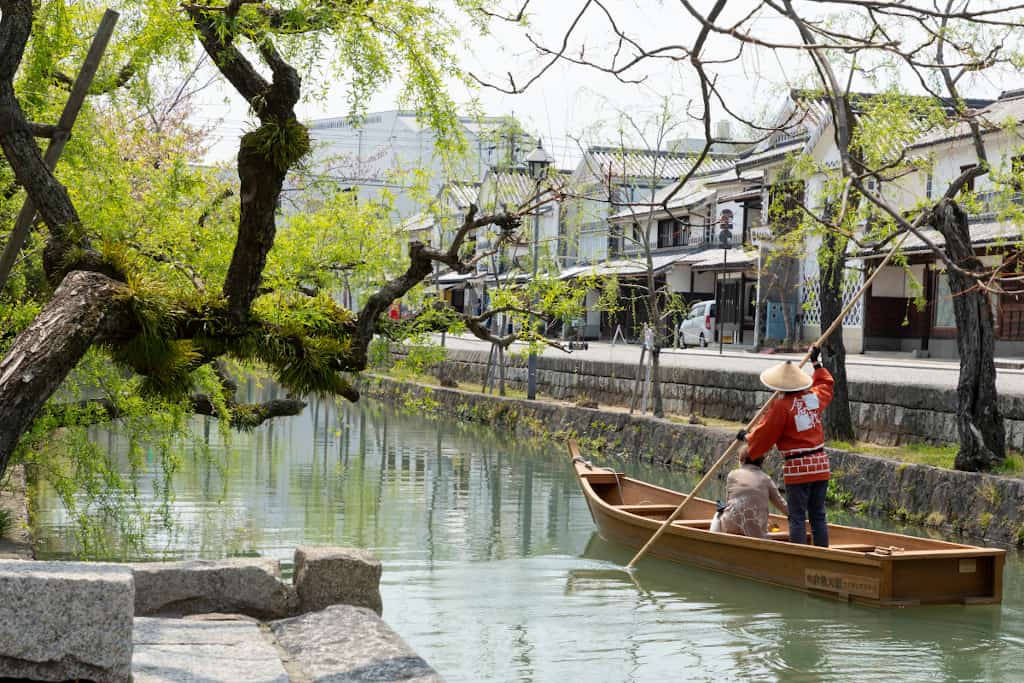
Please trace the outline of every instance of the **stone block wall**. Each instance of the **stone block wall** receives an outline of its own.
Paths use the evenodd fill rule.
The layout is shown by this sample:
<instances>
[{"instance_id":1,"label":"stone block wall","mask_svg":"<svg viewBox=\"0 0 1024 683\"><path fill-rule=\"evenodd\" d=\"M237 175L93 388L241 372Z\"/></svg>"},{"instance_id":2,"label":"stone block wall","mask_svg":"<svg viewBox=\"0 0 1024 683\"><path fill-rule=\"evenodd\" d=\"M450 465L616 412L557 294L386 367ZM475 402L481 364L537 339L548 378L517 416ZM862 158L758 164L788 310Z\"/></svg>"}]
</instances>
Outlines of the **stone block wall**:
<instances>
[{"instance_id":1,"label":"stone block wall","mask_svg":"<svg viewBox=\"0 0 1024 683\"><path fill-rule=\"evenodd\" d=\"M500 397L402 382L388 378L365 379L362 390L367 394L398 405L412 399L421 411L431 406L438 415L512 430L516 435L538 437L555 442L554 453L564 452L564 442L570 436L578 438L586 455L599 454L633 458L704 473L735 437L732 430L680 423L646 416L560 404ZM961 533L975 538L1024 545L1024 479L955 471L921 465L908 464L877 457L830 449L833 473L830 495L841 505L884 514L903 521ZM774 472L771 457L767 469L781 482L780 472Z\"/></svg>"},{"instance_id":2,"label":"stone block wall","mask_svg":"<svg viewBox=\"0 0 1024 683\"><path fill-rule=\"evenodd\" d=\"M851 382L850 389L852 417L861 440L888 445L907 443L955 443L957 439L954 415L955 391L941 387ZM746 422L771 395L760 383L757 374L738 371L728 372L677 367L662 367L663 399L666 412L681 415L695 414L706 417ZM570 356L558 357L541 356L538 360L538 388L543 394L566 400L591 399L607 405L628 406L635 380L636 367L620 363L580 360ZM483 383L488 355L485 351L449 349L446 363L448 375L458 381ZM1005 420L1008 447L1024 451L1024 396L1000 396L1000 408ZM526 390L526 360L510 357L505 378L510 387Z\"/></svg>"}]
</instances>

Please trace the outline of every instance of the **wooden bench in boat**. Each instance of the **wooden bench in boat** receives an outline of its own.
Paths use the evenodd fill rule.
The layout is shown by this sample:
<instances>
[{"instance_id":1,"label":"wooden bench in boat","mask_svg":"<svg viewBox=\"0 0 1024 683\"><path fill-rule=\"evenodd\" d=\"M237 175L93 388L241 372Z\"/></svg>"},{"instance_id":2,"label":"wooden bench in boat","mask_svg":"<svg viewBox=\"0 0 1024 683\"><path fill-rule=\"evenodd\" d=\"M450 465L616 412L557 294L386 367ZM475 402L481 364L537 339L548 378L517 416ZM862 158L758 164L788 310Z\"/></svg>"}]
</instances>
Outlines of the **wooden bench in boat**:
<instances>
[{"instance_id":1,"label":"wooden bench in boat","mask_svg":"<svg viewBox=\"0 0 1024 683\"><path fill-rule=\"evenodd\" d=\"M619 483L626 474L619 472L613 472L601 470L595 470L591 471L585 471L580 473L580 477L585 477L591 484L612 484Z\"/></svg>"},{"instance_id":2,"label":"wooden bench in boat","mask_svg":"<svg viewBox=\"0 0 1024 683\"><path fill-rule=\"evenodd\" d=\"M637 504L633 505L625 505L615 506L621 511L639 515L663 515L667 516L676 510L677 504Z\"/></svg>"},{"instance_id":3,"label":"wooden bench in boat","mask_svg":"<svg viewBox=\"0 0 1024 683\"><path fill-rule=\"evenodd\" d=\"M873 544L835 544L828 546L832 549L839 550L844 550L852 552L874 552L877 546Z\"/></svg>"}]
</instances>

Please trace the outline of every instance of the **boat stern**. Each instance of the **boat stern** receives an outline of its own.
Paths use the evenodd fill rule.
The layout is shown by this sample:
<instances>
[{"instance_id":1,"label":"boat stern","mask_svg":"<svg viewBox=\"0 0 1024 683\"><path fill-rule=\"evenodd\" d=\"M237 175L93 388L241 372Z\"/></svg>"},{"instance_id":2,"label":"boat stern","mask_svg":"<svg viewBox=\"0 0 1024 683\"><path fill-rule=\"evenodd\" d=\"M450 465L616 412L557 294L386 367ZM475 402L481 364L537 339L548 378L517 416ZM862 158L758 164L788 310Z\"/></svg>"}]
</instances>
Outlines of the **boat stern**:
<instances>
[{"instance_id":1,"label":"boat stern","mask_svg":"<svg viewBox=\"0 0 1024 683\"><path fill-rule=\"evenodd\" d=\"M928 604L999 604L1002 599L1002 582L1005 550L993 548L973 548L961 550L893 552L884 563L886 568L882 601L893 606Z\"/></svg>"}]
</instances>

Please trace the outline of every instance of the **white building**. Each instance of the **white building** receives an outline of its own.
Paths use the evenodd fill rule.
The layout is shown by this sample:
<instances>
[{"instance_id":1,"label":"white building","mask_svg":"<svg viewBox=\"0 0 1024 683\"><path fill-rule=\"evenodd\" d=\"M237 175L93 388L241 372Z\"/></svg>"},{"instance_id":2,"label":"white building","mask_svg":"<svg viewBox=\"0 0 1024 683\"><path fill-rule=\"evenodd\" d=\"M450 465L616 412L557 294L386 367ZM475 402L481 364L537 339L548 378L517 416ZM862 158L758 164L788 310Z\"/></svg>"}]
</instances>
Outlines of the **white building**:
<instances>
[{"instance_id":1,"label":"white building","mask_svg":"<svg viewBox=\"0 0 1024 683\"><path fill-rule=\"evenodd\" d=\"M415 112L397 110L370 113L355 127L347 116L313 120L308 125L313 147L312 166L345 186L354 188L362 202L384 202L385 192L393 198L393 209L398 219L406 219L421 211L424 197L434 196L448 180L456 178L480 178L489 167L516 167L535 146L535 139L523 133L518 123L511 117L460 117L466 145L465 156L447 161L438 153L436 132L418 120ZM418 186L425 182L423 193L418 195Z\"/></svg>"},{"instance_id":2,"label":"white building","mask_svg":"<svg viewBox=\"0 0 1024 683\"><path fill-rule=\"evenodd\" d=\"M922 355L956 357L956 332L950 292L941 263L922 241L911 235L904 244L907 266L887 266L874 281L870 290L843 321L843 337L848 351L912 351ZM977 207L968 206L974 252L984 264L996 264L1021 247L1021 223L1011 215L1012 207L1022 205L1020 192L997 191L993 176L1021 163L1021 139L1004 127L1008 121L1024 121L1024 91L1009 91L995 101L969 100L967 106L978 109L992 125L985 132L986 148L993 172L978 178L973 189L977 194ZM796 155L809 155L819 167L837 168L840 162L830 111L824 100L803 98L794 92L780 113L777 124L790 123L736 164L740 172L763 171L765 179L763 206L767 209L772 191L786 183L787 160ZM930 160L929 171L904 175L881 188L885 199L904 211L938 197L964 169L979 162L965 123L951 129L945 127L925 133L907 148L907 156ZM784 302L796 309L796 322L805 341L820 335L819 273L818 256L821 238L811 237L791 262L781 257L777 262L795 268L791 282L783 277L784 289L796 293ZM1024 354L1024 296L1014 292L992 297L997 336L996 356ZM851 245L845 296L850 297L864 282L864 274L883 258L886 248L860 253ZM822 213L824 173L809 176L798 190L802 202L813 211ZM762 271L762 297L781 311L778 293L770 292L771 266ZM780 226L761 234L764 253L771 251ZM935 230L924 231L929 240L941 247L944 238ZM774 323L770 315L762 335L769 338L779 336L768 328Z\"/></svg>"}]
</instances>

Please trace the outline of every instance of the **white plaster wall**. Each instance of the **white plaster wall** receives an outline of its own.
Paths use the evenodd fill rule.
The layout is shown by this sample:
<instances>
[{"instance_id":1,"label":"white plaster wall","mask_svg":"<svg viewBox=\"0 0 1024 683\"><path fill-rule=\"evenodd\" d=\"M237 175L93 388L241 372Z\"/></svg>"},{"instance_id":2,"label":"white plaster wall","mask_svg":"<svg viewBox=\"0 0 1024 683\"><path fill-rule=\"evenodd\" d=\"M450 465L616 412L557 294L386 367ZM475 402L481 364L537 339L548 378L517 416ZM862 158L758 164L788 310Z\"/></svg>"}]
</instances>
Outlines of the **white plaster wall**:
<instances>
[{"instance_id":1,"label":"white plaster wall","mask_svg":"<svg viewBox=\"0 0 1024 683\"><path fill-rule=\"evenodd\" d=\"M666 272L666 281L669 291L680 293L688 293L690 290L691 270L689 265L683 264L676 264Z\"/></svg>"},{"instance_id":2,"label":"white plaster wall","mask_svg":"<svg viewBox=\"0 0 1024 683\"><path fill-rule=\"evenodd\" d=\"M901 267L887 266L881 270L872 283L872 297L909 298L916 296L921 291L919 288L915 289L915 282L919 285L923 285L925 270L925 264L918 264L909 266L909 271Z\"/></svg>"},{"instance_id":3,"label":"white plaster wall","mask_svg":"<svg viewBox=\"0 0 1024 683\"><path fill-rule=\"evenodd\" d=\"M579 261L591 263L606 261L607 257L608 235L603 232L590 232L579 235Z\"/></svg>"},{"instance_id":4,"label":"white plaster wall","mask_svg":"<svg viewBox=\"0 0 1024 683\"><path fill-rule=\"evenodd\" d=\"M863 329L860 327L843 327L842 330L844 345L848 354L860 354L864 352L864 342ZM817 325L802 325L802 338L809 343L817 340L821 333L821 328Z\"/></svg>"},{"instance_id":5,"label":"white plaster wall","mask_svg":"<svg viewBox=\"0 0 1024 683\"><path fill-rule=\"evenodd\" d=\"M819 274L818 253L821 248L821 237L817 235L809 235L805 241L805 246L801 265L802 273L807 277L817 279Z\"/></svg>"}]
</instances>

